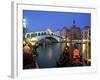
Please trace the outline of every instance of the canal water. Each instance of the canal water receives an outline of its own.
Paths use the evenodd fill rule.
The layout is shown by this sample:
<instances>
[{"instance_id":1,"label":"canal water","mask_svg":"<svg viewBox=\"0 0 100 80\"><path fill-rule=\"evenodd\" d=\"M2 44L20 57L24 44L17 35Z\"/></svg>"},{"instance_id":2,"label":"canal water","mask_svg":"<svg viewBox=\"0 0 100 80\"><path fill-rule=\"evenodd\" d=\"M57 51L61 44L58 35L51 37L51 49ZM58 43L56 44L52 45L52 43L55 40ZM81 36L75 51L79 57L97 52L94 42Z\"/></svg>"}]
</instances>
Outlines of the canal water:
<instances>
[{"instance_id":1,"label":"canal water","mask_svg":"<svg viewBox=\"0 0 100 80\"><path fill-rule=\"evenodd\" d=\"M59 58L63 51L66 45L69 45L69 47L73 46L69 44L71 43L53 43L55 44L47 45L43 45L39 46L37 51L38 51L37 63L38 62L40 68L52 68L56 67L56 62ZM85 58L86 50L86 46L85 45L87 44L78 44L78 47L81 53L81 55L84 59Z\"/></svg>"}]
</instances>

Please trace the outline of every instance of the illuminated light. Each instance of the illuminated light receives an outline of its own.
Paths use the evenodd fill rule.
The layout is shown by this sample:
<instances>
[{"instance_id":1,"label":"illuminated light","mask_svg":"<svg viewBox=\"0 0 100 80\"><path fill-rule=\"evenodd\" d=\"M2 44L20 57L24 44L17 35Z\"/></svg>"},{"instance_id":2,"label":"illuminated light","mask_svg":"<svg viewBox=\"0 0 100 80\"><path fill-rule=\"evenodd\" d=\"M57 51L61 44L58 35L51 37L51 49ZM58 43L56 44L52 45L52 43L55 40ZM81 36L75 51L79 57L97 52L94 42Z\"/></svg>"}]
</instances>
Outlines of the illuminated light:
<instances>
[{"instance_id":1,"label":"illuminated light","mask_svg":"<svg viewBox=\"0 0 100 80\"><path fill-rule=\"evenodd\" d=\"M35 45L38 40L36 39L38 38L31 38L30 41L31 44L34 45Z\"/></svg>"},{"instance_id":2,"label":"illuminated light","mask_svg":"<svg viewBox=\"0 0 100 80\"><path fill-rule=\"evenodd\" d=\"M70 46L70 43L67 43L68 46Z\"/></svg>"},{"instance_id":3,"label":"illuminated light","mask_svg":"<svg viewBox=\"0 0 100 80\"><path fill-rule=\"evenodd\" d=\"M26 19L23 19L23 22L26 22Z\"/></svg>"},{"instance_id":4,"label":"illuminated light","mask_svg":"<svg viewBox=\"0 0 100 80\"><path fill-rule=\"evenodd\" d=\"M37 38L31 38L31 41L37 41Z\"/></svg>"},{"instance_id":5,"label":"illuminated light","mask_svg":"<svg viewBox=\"0 0 100 80\"><path fill-rule=\"evenodd\" d=\"M67 39L62 39L65 41Z\"/></svg>"},{"instance_id":6,"label":"illuminated light","mask_svg":"<svg viewBox=\"0 0 100 80\"><path fill-rule=\"evenodd\" d=\"M26 28L27 22L27 20L25 19L23 19L23 27Z\"/></svg>"},{"instance_id":7,"label":"illuminated light","mask_svg":"<svg viewBox=\"0 0 100 80\"><path fill-rule=\"evenodd\" d=\"M85 44L82 45L82 51L83 55L82 55L84 59L86 55L85 53L86 51L85 52L86 48Z\"/></svg>"},{"instance_id":8,"label":"illuminated light","mask_svg":"<svg viewBox=\"0 0 100 80\"><path fill-rule=\"evenodd\" d=\"M83 43L84 42L87 40L83 39Z\"/></svg>"},{"instance_id":9,"label":"illuminated light","mask_svg":"<svg viewBox=\"0 0 100 80\"><path fill-rule=\"evenodd\" d=\"M85 50L85 45L84 43L82 47L84 53Z\"/></svg>"}]
</instances>

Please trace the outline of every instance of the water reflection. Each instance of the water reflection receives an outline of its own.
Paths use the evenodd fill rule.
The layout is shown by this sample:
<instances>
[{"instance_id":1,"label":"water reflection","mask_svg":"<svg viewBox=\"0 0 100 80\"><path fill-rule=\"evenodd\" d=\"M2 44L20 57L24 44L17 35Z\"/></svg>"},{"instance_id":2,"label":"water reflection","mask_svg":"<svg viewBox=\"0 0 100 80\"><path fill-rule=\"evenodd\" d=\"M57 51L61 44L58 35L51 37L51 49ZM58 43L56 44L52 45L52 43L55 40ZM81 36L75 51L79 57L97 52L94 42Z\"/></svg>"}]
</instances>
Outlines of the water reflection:
<instances>
[{"instance_id":1,"label":"water reflection","mask_svg":"<svg viewBox=\"0 0 100 80\"><path fill-rule=\"evenodd\" d=\"M85 47L86 47L84 43L82 46L82 58L84 63L85 55L86 52Z\"/></svg>"},{"instance_id":2,"label":"water reflection","mask_svg":"<svg viewBox=\"0 0 100 80\"><path fill-rule=\"evenodd\" d=\"M51 47L48 47L48 59L52 59L52 51Z\"/></svg>"}]
</instances>

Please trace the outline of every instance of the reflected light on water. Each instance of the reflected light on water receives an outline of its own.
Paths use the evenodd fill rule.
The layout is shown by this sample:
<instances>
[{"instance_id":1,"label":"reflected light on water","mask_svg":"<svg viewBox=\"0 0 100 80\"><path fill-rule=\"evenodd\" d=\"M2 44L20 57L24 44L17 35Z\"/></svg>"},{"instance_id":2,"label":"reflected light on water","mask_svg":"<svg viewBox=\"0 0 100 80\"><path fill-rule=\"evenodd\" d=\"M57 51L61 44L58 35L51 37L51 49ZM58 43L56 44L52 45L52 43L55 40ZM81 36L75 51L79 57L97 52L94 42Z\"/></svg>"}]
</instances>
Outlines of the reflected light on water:
<instances>
[{"instance_id":1,"label":"reflected light on water","mask_svg":"<svg viewBox=\"0 0 100 80\"><path fill-rule=\"evenodd\" d=\"M50 46L48 49L48 58L51 59L52 57L52 50Z\"/></svg>"},{"instance_id":2,"label":"reflected light on water","mask_svg":"<svg viewBox=\"0 0 100 80\"><path fill-rule=\"evenodd\" d=\"M65 47L66 43L64 43L60 45L61 49L61 51L63 51Z\"/></svg>"},{"instance_id":3,"label":"reflected light on water","mask_svg":"<svg viewBox=\"0 0 100 80\"><path fill-rule=\"evenodd\" d=\"M85 53L86 49L85 44L82 44L82 52L83 56L82 54L83 58L85 58Z\"/></svg>"}]
</instances>

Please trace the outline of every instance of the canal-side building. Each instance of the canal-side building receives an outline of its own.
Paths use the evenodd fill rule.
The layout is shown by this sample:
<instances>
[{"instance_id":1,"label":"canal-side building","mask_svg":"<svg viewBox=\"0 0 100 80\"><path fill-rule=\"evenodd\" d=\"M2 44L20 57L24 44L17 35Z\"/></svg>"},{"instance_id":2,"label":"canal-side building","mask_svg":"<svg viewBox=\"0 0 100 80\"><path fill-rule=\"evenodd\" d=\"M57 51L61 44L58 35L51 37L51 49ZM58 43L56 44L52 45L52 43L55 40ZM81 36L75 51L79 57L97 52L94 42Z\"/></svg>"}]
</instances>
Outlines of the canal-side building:
<instances>
[{"instance_id":1,"label":"canal-side building","mask_svg":"<svg viewBox=\"0 0 100 80\"><path fill-rule=\"evenodd\" d=\"M82 34L82 39L89 40L90 40L90 35L91 37L90 30L90 26L86 26L82 29L81 36Z\"/></svg>"},{"instance_id":2,"label":"canal-side building","mask_svg":"<svg viewBox=\"0 0 100 80\"><path fill-rule=\"evenodd\" d=\"M54 30L54 35L60 37L60 30L56 30L55 32Z\"/></svg>"},{"instance_id":3,"label":"canal-side building","mask_svg":"<svg viewBox=\"0 0 100 80\"><path fill-rule=\"evenodd\" d=\"M70 29L67 29L66 32L66 40L69 41L70 41Z\"/></svg>"},{"instance_id":4,"label":"canal-side building","mask_svg":"<svg viewBox=\"0 0 100 80\"><path fill-rule=\"evenodd\" d=\"M72 27L70 30L70 34L69 32L70 36L70 39L73 40L81 40L81 32L80 28L76 27Z\"/></svg>"},{"instance_id":5,"label":"canal-side building","mask_svg":"<svg viewBox=\"0 0 100 80\"><path fill-rule=\"evenodd\" d=\"M67 29L68 28L64 27L60 30L60 36L64 39L66 39L67 33L66 34Z\"/></svg>"},{"instance_id":6,"label":"canal-side building","mask_svg":"<svg viewBox=\"0 0 100 80\"><path fill-rule=\"evenodd\" d=\"M90 63L91 59L91 31L90 26L85 26L82 30L81 35L82 33L82 39L84 44L83 45L83 57L85 60L86 61L88 62L86 63ZM85 49L85 50L84 51L84 49Z\"/></svg>"},{"instance_id":7,"label":"canal-side building","mask_svg":"<svg viewBox=\"0 0 100 80\"><path fill-rule=\"evenodd\" d=\"M81 40L81 29L80 28L76 26L76 22L77 21L73 20L73 24L69 31L67 33L67 37L71 40Z\"/></svg>"}]
</instances>

